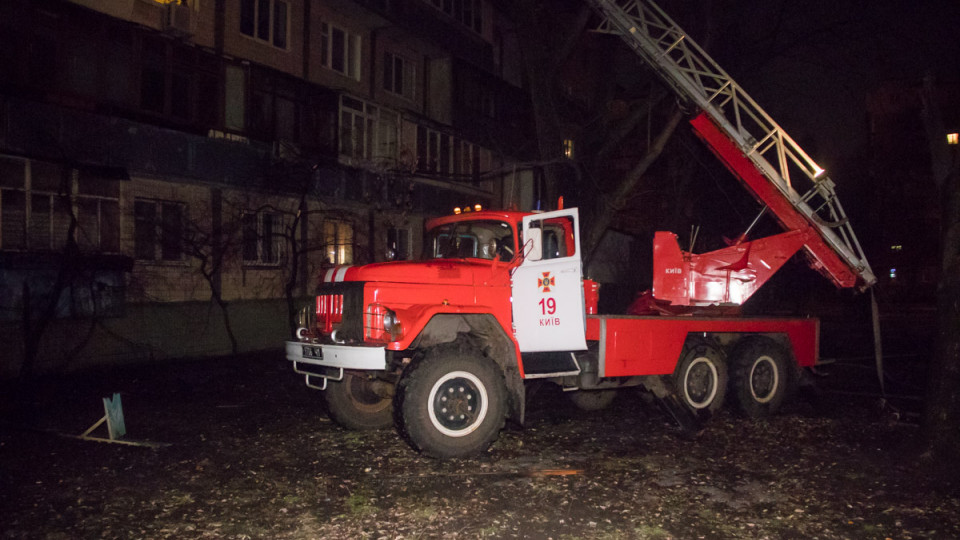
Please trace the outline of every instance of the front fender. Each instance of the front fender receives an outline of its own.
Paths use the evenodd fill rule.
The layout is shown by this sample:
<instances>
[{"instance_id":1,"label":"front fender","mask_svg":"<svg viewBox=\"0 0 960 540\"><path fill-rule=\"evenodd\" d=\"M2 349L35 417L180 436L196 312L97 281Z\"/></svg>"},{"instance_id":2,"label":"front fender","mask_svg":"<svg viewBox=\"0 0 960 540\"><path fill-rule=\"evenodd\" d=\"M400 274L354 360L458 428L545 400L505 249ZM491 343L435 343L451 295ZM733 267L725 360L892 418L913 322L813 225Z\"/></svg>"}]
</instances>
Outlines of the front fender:
<instances>
[{"instance_id":1,"label":"front fender","mask_svg":"<svg viewBox=\"0 0 960 540\"><path fill-rule=\"evenodd\" d=\"M437 315L492 315L508 335L507 329L510 328L510 320L505 321L495 315L494 310L486 306L441 304L425 304L393 309L402 325L402 338L387 345L388 349L398 351L406 350L412 346L416 340L416 347L424 347L439 343L454 341L457 333L470 331L469 325L458 318L460 324L451 324L438 328L431 328L431 334L436 334L425 338L421 336L424 330Z\"/></svg>"}]
</instances>

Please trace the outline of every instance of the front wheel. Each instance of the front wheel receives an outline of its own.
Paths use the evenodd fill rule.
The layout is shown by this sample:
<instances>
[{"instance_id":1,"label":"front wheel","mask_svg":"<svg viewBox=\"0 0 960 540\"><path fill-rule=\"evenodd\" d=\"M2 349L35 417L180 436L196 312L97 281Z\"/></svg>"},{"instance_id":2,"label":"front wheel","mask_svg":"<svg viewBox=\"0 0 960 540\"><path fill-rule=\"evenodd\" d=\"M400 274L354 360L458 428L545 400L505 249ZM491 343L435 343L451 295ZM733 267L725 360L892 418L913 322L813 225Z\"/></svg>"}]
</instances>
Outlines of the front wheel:
<instances>
[{"instance_id":1,"label":"front wheel","mask_svg":"<svg viewBox=\"0 0 960 540\"><path fill-rule=\"evenodd\" d=\"M764 418L776 412L782 404L787 393L791 382L790 369L787 352L777 342L765 337L756 337L748 339L737 346L733 353L733 386L736 399L740 411L749 418Z\"/></svg>"},{"instance_id":2,"label":"front wheel","mask_svg":"<svg viewBox=\"0 0 960 540\"><path fill-rule=\"evenodd\" d=\"M712 343L702 340L695 340L685 346L674 375L675 389L682 402L689 408L697 412L703 410L714 412L722 406L724 401L728 379L726 364L722 352Z\"/></svg>"},{"instance_id":3,"label":"front wheel","mask_svg":"<svg viewBox=\"0 0 960 540\"><path fill-rule=\"evenodd\" d=\"M499 368L490 360L472 351L466 351L454 345L442 345L432 349L410 369L399 384L395 407L400 417L399 422L403 433L414 447L428 456L440 458L463 457L474 455L487 449L496 439L505 422L505 383Z\"/></svg>"},{"instance_id":4,"label":"front wheel","mask_svg":"<svg viewBox=\"0 0 960 540\"><path fill-rule=\"evenodd\" d=\"M329 415L334 422L343 427L353 430L372 430L386 428L393 424L392 398L383 389L388 383L345 372L343 381L330 381L323 392Z\"/></svg>"}]
</instances>

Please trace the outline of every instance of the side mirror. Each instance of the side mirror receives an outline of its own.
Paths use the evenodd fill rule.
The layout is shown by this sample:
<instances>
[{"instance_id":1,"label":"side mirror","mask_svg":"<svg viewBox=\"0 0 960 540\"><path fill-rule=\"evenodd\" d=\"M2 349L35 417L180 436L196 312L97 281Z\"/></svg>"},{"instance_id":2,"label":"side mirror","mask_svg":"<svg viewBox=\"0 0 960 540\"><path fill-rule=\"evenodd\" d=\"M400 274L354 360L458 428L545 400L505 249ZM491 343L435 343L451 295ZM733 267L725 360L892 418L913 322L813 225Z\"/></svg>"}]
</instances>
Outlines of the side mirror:
<instances>
[{"instance_id":1,"label":"side mirror","mask_svg":"<svg viewBox=\"0 0 960 540\"><path fill-rule=\"evenodd\" d=\"M542 230L538 228L532 228L524 231L526 237L526 241L524 245L524 256L527 260L534 261L538 261L542 259Z\"/></svg>"}]
</instances>

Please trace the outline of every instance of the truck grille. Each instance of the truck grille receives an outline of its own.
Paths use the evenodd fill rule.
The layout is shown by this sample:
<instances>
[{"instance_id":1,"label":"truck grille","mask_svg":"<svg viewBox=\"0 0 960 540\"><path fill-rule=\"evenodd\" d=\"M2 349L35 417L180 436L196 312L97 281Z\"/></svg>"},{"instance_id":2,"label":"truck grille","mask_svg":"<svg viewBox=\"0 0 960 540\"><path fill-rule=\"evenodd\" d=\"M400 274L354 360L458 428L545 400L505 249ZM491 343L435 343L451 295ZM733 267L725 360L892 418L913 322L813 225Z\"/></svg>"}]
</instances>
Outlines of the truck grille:
<instances>
[{"instance_id":1,"label":"truck grille","mask_svg":"<svg viewBox=\"0 0 960 540\"><path fill-rule=\"evenodd\" d=\"M344 283L326 283L320 286L317 294L316 305L317 323L318 327L323 333L328 334L336 328L338 341L361 341L363 337L363 282L346 282Z\"/></svg>"}]
</instances>

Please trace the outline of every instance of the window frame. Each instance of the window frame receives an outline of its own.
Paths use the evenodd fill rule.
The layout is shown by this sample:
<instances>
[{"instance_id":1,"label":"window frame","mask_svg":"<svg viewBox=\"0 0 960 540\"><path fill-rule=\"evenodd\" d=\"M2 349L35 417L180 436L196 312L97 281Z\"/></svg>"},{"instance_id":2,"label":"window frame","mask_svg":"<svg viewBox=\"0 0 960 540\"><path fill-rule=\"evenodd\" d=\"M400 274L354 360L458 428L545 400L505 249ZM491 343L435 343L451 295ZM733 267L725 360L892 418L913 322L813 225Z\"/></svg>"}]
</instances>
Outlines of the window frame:
<instances>
[{"instance_id":1,"label":"window frame","mask_svg":"<svg viewBox=\"0 0 960 540\"><path fill-rule=\"evenodd\" d=\"M384 162L391 165L396 162L399 150L400 130L401 117L398 113L374 103L342 94L339 101L338 114L338 155L349 160ZM360 151L355 150L358 142L361 146ZM349 147L343 143L347 140L351 141ZM357 133L358 128L361 132Z\"/></svg>"},{"instance_id":2,"label":"window frame","mask_svg":"<svg viewBox=\"0 0 960 540\"><path fill-rule=\"evenodd\" d=\"M6 156L0 156L3 161L22 164L22 183L18 186L0 184L0 251L15 252L54 252L62 250L69 238L64 233L68 231L73 216L77 221L72 238L81 251L108 254L118 254L122 252L121 238L122 222L120 187L116 185L114 194L102 192L113 188L88 190L80 188L87 185L79 170L65 167L51 162ZM11 193L20 193L22 198L20 223L8 224L3 209ZM37 171L41 167L46 167L60 175L57 190L37 186ZM8 227L15 227L23 240L17 245L9 245L2 232ZM34 216L42 213L35 208L40 200L47 200L43 227L38 228ZM85 211L92 203L95 209L93 223L89 221L91 215ZM112 223L107 223L110 219L104 204L112 204ZM112 236L104 235L105 224L110 226ZM64 174L69 174L69 185L63 185ZM37 239L45 236L44 246L37 245ZM100 180L108 182L119 182L119 180ZM108 240L111 245L104 247ZM44 227L47 233L42 233Z\"/></svg>"},{"instance_id":3,"label":"window frame","mask_svg":"<svg viewBox=\"0 0 960 540\"><path fill-rule=\"evenodd\" d=\"M385 51L383 56L382 87L384 91L410 101L415 101L417 94L417 64L406 56L389 51ZM398 79L397 73L399 69L400 74Z\"/></svg>"},{"instance_id":4,"label":"window frame","mask_svg":"<svg viewBox=\"0 0 960 540\"><path fill-rule=\"evenodd\" d=\"M319 54L321 67L339 74L360 83L363 65L363 44L361 35L346 28L326 21L320 21L320 49ZM335 43L334 38L338 32L342 37L342 44ZM337 67L338 63L342 65L342 70Z\"/></svg>"},{"instance_id":5,"label":"window frame","mask_svg":"<svg viewBox=\"0 0 960 540\"><path fill-rule=\"evenodd\" d=\"M417 166L418 172L450 176L454 178L474 178L479 174L480 164L480 146L455 136L432 129L422 125L417 125Z\"/></svg>"},{"instance_id":6,"label":"window frame","mask_svg":"<svg viewBox=\"0 0 960 540\"><path fill-rule=\"evenodd\" d=\"M134 201L133 213L134 227L134 245L133 252L134 258L138 263L157 264L181 264L186 262L188 258L184 243L187 219L187 204L180 201L136 197ZM144 222L138 214L138 205L151 205L155 211L152 216L150 244L151 243L152 258L141 257L141 235L140 224ZM177 257L167 257L166 221L167 207L175 207L179 209L179 237L174 239L177 243Z\"/></svg>"},{"instance_id":7,"label":"window frame","mask_svg":"<svg viewBox=\"0 0 960 540\"><path fill-rule=\"evenodd\" d=\"M392 260L401 261L411 260L412 256L412 244L411 242L412 236L410 227L390 227L387 229L386 240L387 250L392 250L394 256Z\"/></svg>"},{"instance_id":8,"label":"window frame","mask_svg":"<svg viewBox=\"0 0 960 540\"><path fill-rule=\"evenodd\" d=\"M424 0L436 9L444 13L466 27L479 34L483 33L483 5L482 0ZM463 9L465 5L469 9Z\"/></svg>"},{"instance_id":9,"label":"window frame","mask_svg":"<svg viewBox=\"0 0 960 540\"><path fill-rule=\"evenodd\" d=\"M327 218L322 221L321 226L322 249L324 256L324 264L331 265L345 265L354 264L356 247L356 241L354 221L346 219ZM328 225L335 228L332 237L328 233ZM334 243L329 242L331 237Z\"/></svg>"},{"instance_id":10,"label":"window frame","mask_svg":"<svg viewBox=\"0 0 960 540\"><path fill-rule=\"evenodd\" d=\"M250 267L256 266L263 267L278 267L283 264L285 247L283 231L284 225L283 213L277 211L266 209L262 210L244 210L241 215L240 230L240 256L243 266ZM256 236L254 240L256 249L256 258L248 258L248 220L251 216L255 216L256 222ZM265 249L265 242L272 239L275 243L272 251L274 255L269 259L264 256L269 250ZM265 232L265 216L271 216L271 228L270 232ZM273 227L279 225L279 232L274 232Z\"/></svg>"},{"instance_id":11,"label":"window frame","mask_svg":"<svg viewBox=\"0 0 960 540\"><path fill-rule=\"evenodd\" d=\"M284 51L289 50L289 46L291 15L290 2L286 0L240 0L240 14L239 33L246 38L265 44ZM245 26L247 25L246 16L253 17L248 22L253 27L248 30ZM264 26L261 20L263 14L269 18ZM266 37L262 37L265 28ZM264 11L263 6L268 8ZM245 13L249 9L250 13ZM282 32L282 36L278 37Z\"/></svg>"}]
</instances>

